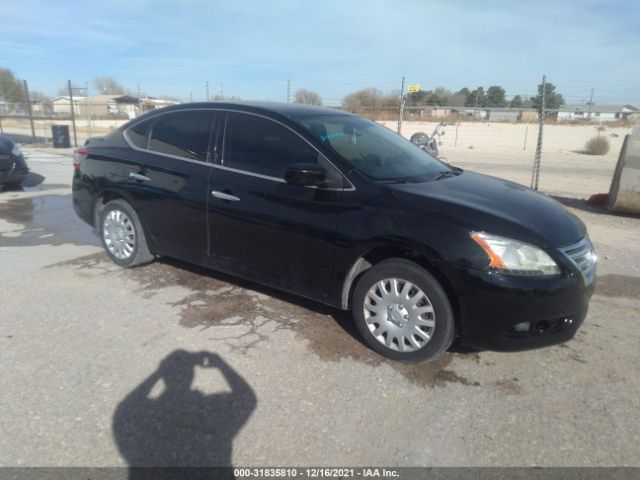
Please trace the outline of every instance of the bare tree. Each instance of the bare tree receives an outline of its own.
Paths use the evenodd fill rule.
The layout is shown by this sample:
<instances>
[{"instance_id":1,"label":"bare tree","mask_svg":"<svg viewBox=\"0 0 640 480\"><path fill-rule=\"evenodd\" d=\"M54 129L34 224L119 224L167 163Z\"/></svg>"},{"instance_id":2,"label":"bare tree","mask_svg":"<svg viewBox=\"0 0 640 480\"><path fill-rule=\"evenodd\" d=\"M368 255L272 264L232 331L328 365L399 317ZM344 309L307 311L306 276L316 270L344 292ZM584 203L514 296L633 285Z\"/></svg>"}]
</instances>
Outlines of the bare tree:
<instances>
[{"instance_id":1,"label":"bare tree","mask_svg":"<svg viewBox=\"0 0 640 480\"><path fill-rule=\"evenodd\" d=\"M311 105L320 106L323 104L321 96L317 92L305 89L298 89L294 95L294 101L295 103Z\"/></svg>"},{"instance_id":2,"label":"bare tree","mask_svg":"<svg viewBox=\"0 0 640 480\"><path fill-rule=\"evenodd\" d=\"M96 77L93 81L96 88L100 94L107 95L120 95L125 94L125 90L116 80L111 77Z\"/></svg>"},{"instance_id":3,"label":"bare tree","mask_svg":"<svg viewBox=\"0 0 640 480\"><path fill-rule=\"evenodd\" d=\"M362 89L345 96L342 102L342 107L347 110L354 112L373 111L379 111L385 102L385 96L381 91L375 88L368 88L366 89Z\"/></svg>"}]
</instances>

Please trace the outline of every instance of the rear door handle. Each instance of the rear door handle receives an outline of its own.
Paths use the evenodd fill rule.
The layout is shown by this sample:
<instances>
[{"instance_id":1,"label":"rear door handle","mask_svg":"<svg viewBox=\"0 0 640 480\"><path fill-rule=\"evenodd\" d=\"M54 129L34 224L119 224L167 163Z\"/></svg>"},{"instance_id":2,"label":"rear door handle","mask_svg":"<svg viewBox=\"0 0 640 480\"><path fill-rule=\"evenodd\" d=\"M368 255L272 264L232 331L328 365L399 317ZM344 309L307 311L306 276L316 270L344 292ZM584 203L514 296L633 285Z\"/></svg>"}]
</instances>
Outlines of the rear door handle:
<instances>
[{"instance_id":1,"label":"rear door handle","mask_svg":"<svg viewBox=\"0 0 640 480\"><path fill-rule=\"evenodd\" d=\"M131 172L130 174L129 172L129 178L132 178L139 181L148 181L152 180L148 177L144 175L136 173Z\"/></svg>"},{"instance_id":2,"label":"rear door handle","mask_svg":"<svg viewBox=\"0 0 640 480\"><path fill-rule=\"evenodd\" d=\"M218 199L226 201L239 201L240 199L239 197L215 190L211 192L212 196Z\"/></svg>"}]
</instances>

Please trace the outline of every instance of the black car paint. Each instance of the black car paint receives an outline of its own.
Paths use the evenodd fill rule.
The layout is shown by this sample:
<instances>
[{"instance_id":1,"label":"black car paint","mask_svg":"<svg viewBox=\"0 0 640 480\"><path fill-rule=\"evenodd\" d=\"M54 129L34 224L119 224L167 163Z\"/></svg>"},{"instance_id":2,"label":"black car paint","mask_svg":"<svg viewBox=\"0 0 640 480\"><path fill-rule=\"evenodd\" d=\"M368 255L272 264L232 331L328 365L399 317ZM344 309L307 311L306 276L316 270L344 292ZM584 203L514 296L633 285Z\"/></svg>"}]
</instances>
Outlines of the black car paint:
<instances>
[{"instance_id":1,"label":"black car paint","mask_svg":"<svg viewBox=\"0 0 640 480\"><path fill-rule=\"evenodd\" d=\"M424 183L385 184L371 181L345 164L296 122L296 116L325 111L307 107L284 105L204 103L166 108L135 120L108 136L87 142L90 153L73 176L74 208L81 218L96 226L96 206L116 196L126 199L139 214L151 250L273 286L339 308L348 308L349 292L357 275L373 261L389 256L402 256L414 259L438 278L448 294L455 311L458 333L463 345L500 350L513 350L549 345L571 339L585 317L593 283L588 285L579 269L557 249L585 238L585 226L555 201L512 182L469 172ZM219 165L225 110L267 117L300 134L343 173L348 181L345 189L308 188L240 172ZM190 109L210 109L217 117L217 127L213 131L209 154L202 162L180 159L132 148L122 134L130 125L159 114ZM561 266L562 274L554 277L526 277L500 274L488 269L487 255L470 239L470 231L485 231L531 243L544 249ZM507 334L517 322L561 319L561 329L542 335L511 339ZM213 190L240 197L240 202L223 201L210 195ZM154 179L144 184L128 176L135 172Z\"/></svg>"},{"instance_id":2,"label":"black car paint","mask_svg":"<svg viewBox=\"0 0 640 480\"><path fill-rule=\"evenodd\" d=\"M26 177L29 171L26 161L23 154L17 156L12 153L13 150L16 145L15 141L7 135L0 134L0 185L5 184L20 184Z\"/></svg>"}]
</instances>

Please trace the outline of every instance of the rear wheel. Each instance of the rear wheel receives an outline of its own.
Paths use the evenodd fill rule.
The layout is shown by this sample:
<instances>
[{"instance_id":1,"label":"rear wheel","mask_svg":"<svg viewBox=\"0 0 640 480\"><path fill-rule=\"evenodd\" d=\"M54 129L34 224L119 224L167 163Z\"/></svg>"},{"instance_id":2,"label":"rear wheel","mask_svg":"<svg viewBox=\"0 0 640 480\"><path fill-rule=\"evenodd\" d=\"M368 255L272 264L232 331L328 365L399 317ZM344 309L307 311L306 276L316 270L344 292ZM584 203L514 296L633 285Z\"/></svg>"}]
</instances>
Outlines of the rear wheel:
<instances>
[{"instance_id":1,"label":"rear wheel","mask_svg":"<svg viewBox=\"0 0 640 480\"><path fill-rule=\"evenodd\" d=\"M388 259L376 265L362 275L355 288L352 300L352 311L358 328L367 344L374 350L392 359L409 362L416 362L434 359L446 351L451 345L454 339L455 327L453 312L446 294L437 280L427 271L415 263L402 259Z\"/></svg>"},{"instance_id":2,"label":"rear wheel","mask_svg":"<svg viewBox=\"0 0 640 480\"><path fill-rule=\"evenodd\" d=\"M124 267L132 267L151 262L154 258L153 254L149 251L144 233L137 215L133 209L125 200L119 199L108 202L103 208L100 215L100 234L103 246L113 262Z\"/></svg>"}]
</instances>

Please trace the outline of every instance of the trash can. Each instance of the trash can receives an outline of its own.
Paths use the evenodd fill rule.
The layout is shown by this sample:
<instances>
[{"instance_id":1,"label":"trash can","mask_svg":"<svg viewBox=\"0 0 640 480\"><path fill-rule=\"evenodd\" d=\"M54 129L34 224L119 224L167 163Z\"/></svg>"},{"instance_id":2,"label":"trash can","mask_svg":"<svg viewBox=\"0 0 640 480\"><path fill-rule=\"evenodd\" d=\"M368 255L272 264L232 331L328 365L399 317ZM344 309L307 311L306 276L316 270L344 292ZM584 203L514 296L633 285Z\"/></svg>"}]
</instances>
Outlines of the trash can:
<instances>
[{"instance_id":1,"label":"trash can","mask_svg":"<svg viewBox=\"0 0 640 480\"><path fill-rule=\"evenodd\" d=\"M52 125L51 127L52 139L54 148L68 148L72 145L70 145L69 125Z\"/></svg>"}]
</instances>

